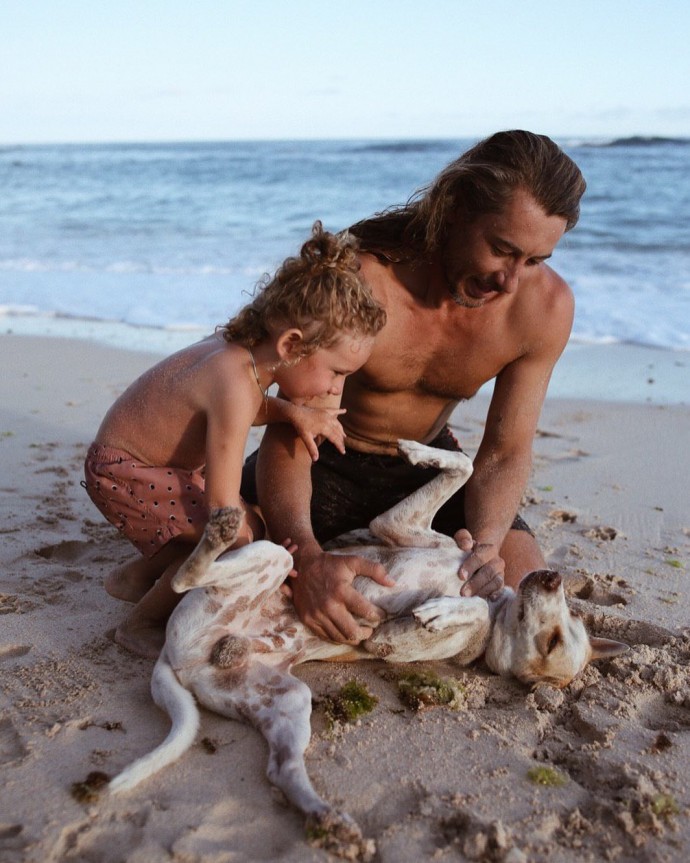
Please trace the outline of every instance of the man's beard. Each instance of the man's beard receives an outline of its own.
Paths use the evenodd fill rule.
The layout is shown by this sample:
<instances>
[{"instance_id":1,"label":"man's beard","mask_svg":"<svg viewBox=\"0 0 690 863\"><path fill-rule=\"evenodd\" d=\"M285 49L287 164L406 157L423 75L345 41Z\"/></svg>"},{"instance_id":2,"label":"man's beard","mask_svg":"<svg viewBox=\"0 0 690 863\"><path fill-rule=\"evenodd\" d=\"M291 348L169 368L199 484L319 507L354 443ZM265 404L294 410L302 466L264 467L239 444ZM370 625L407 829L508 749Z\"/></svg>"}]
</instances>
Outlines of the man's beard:
<instances>
[{"instance_id":1,"label":"man's beard","mask_svg":"<svg viewBox=\"0 0 690 863\"><path fill-rule=\"evenodd\" d=\"M482 307L486 301L484 298L472 298L462 294L460 294L456 286L450 278L446 271L444 274L445 277L446 287L450 296L455 304L460 307L473 309Z\"/></svg>"},{"instance_id":2,"label":"man's beard","mask_svg":"<svg viewBox=\"0 0 690 863\"><path fill-rule=\"evenodd\" d=\"M486 301L484 298L474 298L460 293L457 286L462 284L464 281L461 276L453 277L449 259L447 260L444 253L442 260L442 269L447 290L455 304L460 307L473 309L478 308L484 305Z\"/></svg>"}]
</instances>

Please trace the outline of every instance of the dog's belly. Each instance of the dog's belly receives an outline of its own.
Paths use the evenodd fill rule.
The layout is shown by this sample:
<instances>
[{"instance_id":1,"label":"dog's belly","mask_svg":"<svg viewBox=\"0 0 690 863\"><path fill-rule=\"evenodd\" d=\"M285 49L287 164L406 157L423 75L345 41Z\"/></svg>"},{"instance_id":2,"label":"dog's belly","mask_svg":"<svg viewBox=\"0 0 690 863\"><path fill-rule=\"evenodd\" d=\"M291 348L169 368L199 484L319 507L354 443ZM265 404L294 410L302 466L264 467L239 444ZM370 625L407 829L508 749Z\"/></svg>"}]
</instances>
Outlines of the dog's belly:
<instances>
[{"instance_id":1,"label":"dog's belly","mask_svg":"<svg viewBox=\"0 0 690 863\"><path fill-rule=\"evenodd\" d=\"M395 587L384 587L367 577L357 576L353 585L368 599L381 607L392 617L417 607L430 598L441 596L459 596L463 584L458 575L461 563L467 555L457 547L423 548L393 548L385 546L359 546L351 549L339 549L333 554L356 554L383 565L389 576L396 582Z\"/></svg>"},{"instance_id":2,"label":"dog's belly","mask_svg":"<svg viewBox=\"0 0 690 863\"><path fill-rule=\"evenodd\" d=\"M167 648L171 665L190 688L195 689L192 681L201 668L209 663L214 650L220 641L231 636L246 640L251 654L261 654L264 664L291 664L309 659L338 659L341 655L350 654L349 659L370 657L362 650L355 650L350 646L322 641L301 623L290 600L278 591L266 598L260 608L240 601L237 595L217 589L206 590L200 589L187 593L170 617L167 633ZM355 554L382 564L395 583L394 587L381 586L368 577L358 576L353 585L371 601L383 609L389 618L405 615L431 598L443 596L458 596L462 585L457 572L466 554L457 548L392 548L385 546L359 546L332 551L335 554Z\"/></svg>"}]
</instances>

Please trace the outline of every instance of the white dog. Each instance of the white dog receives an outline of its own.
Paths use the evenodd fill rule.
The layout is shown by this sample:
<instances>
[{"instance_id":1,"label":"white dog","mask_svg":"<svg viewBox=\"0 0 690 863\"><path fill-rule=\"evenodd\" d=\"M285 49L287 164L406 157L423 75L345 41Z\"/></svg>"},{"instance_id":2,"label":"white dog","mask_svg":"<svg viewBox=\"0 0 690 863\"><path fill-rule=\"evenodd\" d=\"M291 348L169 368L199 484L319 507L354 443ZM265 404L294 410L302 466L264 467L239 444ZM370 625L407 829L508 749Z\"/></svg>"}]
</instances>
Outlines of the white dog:
<instances>
[{"instance_id":1,"label":"white dog","mask_svg":"<svg viewBox=\"0 0 690 863\"><path fill-rule=\"evenodd\" d=\"M431 521L438 508L468 479L472 471L471 460L461 452L441 450L402 440L398 447L410 463L441 469L435 478L370 524L369 545L338 549L332 553L356 553L383 564L396 586L386 587L359 576L354 585L387 614L370 638L356 647L322 641L299 622L293 604L279 589L293 563L287 549L263 540L217 557L234 542L241 515L237 509L214 512L202 540L173 580L177 592L189 590L168 621L165 645L153 671L152 698L172 719L172 729L163 743L110 781L110 791L124 792L175 760L193 744L200 722L195 700L215 712L251 723L263 733L269 745L268 777L307 818L307 828L332 852L369 859L373 846L349 817L336 811L316 794L305 770L304 753L310 739L311 694L307 685L290 674L294 664L311 660L345 658L379 658L393 663L454 658L463 666L483 654L488 667L498 674L511 674L529 685L543 680L563 688L593 659L616 656L628 648L619 642L588 637L583 623L568 610L559 573L540 570L525 577L516 593L506 587L496 601L461 597L458 573L464 554L452 539L431 530Z\"/></svg>"}]
</instances>

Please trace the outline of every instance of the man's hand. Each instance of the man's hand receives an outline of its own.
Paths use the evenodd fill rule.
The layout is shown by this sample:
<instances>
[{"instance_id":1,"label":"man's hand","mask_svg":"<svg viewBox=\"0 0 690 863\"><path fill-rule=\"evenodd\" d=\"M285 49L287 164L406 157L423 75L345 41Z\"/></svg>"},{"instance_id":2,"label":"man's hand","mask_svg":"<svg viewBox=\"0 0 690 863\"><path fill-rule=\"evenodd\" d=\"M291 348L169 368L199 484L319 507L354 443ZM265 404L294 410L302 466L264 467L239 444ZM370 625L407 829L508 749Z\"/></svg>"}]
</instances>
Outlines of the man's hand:
<instances>
[{"instance_id":1,"label":"man's hand","mask_svg":"<svg viewBox=\"0 0 690 863\"><path fill-rule=\"evenodd\" d=\"M317 635L325 640L340 643L358 644L370 636L374 628L384 617L382 610L368 600L353 587L353 581L356 575L367 576L383 586L393 586L394 582L389 579L383 566L356 555L333 555L320 551L301 555L298 566L298 576L290 582L295 606L300 619ZM371 622L372 626L361 626L354 617Z\"/></svg>"},{"instance_id":2,"label":"man's hand","mask_svg":"<svg viewBox=\"0 0 690 863\"><path fill-rule=\"evenodd\" d=\"M499 551L495 544L474 542L469 532L465 529L461 529L455 534L454 538L458 546L464 551L469 552L468 556L462 564L459 573L459 578L467 583L461 588L461 596L478 596L491 599L495 598L504 586L505 561L500 557Z\"/></svg>"}]
</instances>

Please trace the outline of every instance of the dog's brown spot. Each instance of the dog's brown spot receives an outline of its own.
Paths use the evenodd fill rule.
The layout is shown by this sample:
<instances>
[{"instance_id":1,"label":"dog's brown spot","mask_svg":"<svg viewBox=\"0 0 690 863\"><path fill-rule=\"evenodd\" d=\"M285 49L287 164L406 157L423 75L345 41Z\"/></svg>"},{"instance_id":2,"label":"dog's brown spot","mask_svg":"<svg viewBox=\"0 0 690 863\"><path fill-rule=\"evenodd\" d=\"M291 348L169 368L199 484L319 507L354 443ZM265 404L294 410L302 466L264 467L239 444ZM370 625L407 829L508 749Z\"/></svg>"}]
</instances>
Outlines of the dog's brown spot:
<instances>
[{"instance_id":1,"label":"dog's brown spot","mask_svg":"<svg viewBox=\"0 0 690 863\"><path fill-rule=\"evenodd\" d=\"M252 639L252 648L253 652L260 654L272 653L272 648L261 639Z\"/></svg>"},{"instance_id":2,"label":"dog's brown spot","mask_svg":"<svg viewBox=\"0 0 690 863\"><path fill-rule=\"evenodd\" d=\"M266 597L265 592L261 592L257 595L256 595L249 605L249 610L253 611L255 610L264 604Z\"/></svg>"},{"instance_id":3,"label":"dog's brown spot","mask_svg":"<svg viewBox=\"0 0 690 863\"><path fill-rule=\"evenodd\" d=\"M214 644L209 658L209 662L216 667L225 669L237 666L245 660L250 650L250 644L247 639L229 635L221 638Z\"/></svg>"},{"instance_id":4,"label":"dog's brown spot","mask_svg":"<svg viewBox=\"0 0 690 863\"><path fill-rule=\"evenodd\" d=\"M219 622L222 625L227 625L231 623L237 615L246 611L249 605L249 596L241 596L233 603L225 608L224 614L220 617Z\"/></svg>"},{"instance_id":5,"label":"dog's brown spot","mask_svg":"<svg viewBox=\"0 0 690 863\"><path fill-rule=\"evenodd\" d=\"M254 688L255 692L261 695L279 695L287 693L289 691L289 687L279 685L284 682L284 677L280 675L274 675L268 683L260 684L256 684Z\"/></svg>"},{"instance_id":6,"label":"dog's brown spot","mask_svg":"<svg viewBox=\"0 0 690 863\"><path fill-rule=\"evenodd\" d=\"M234 690L243 684L246 680L247 672L247 668L245 664L235 665L237 666L225 667L214 667L213 684L218 690Z\"/></svg>"},{"instance_id":7,"label":"dog's brown spot","mask_svg":"<svg viewBox=\"0 0 690 863\"><path fill-rule=\"evenodd\" d=\"M204 606L204 614L210 616L215 615L222 607L222 603L207 594L206 599Z\"/></svg>"},{"instance_id":8,"label":"dog's brown spot","mask_svg":"<svg viewBox=\"0 0 690 863\"><path fill-rule=\"evenodd\" d=\"M259 611L260 617L271 622L272 622L278 619L278 615L275 610L269 606L265 605Z\"/></svg>"},{"instance_id":9,"label":"dog's brown spot","mask_svg":"<svg viewBox=\"0 0 690 863\"><path fill-rule=\"evenodd\" d=\"M392 653L394 648L390 643L372 642L366 641L363 645L367 652L379 658L384 659ZM349 654L344 658L341 656L333 658L338 661L348 661L347 658L350 654ZM353 651L352 659L356 660L360 658L360 654Z\"/></svg>"}]
</instances>

